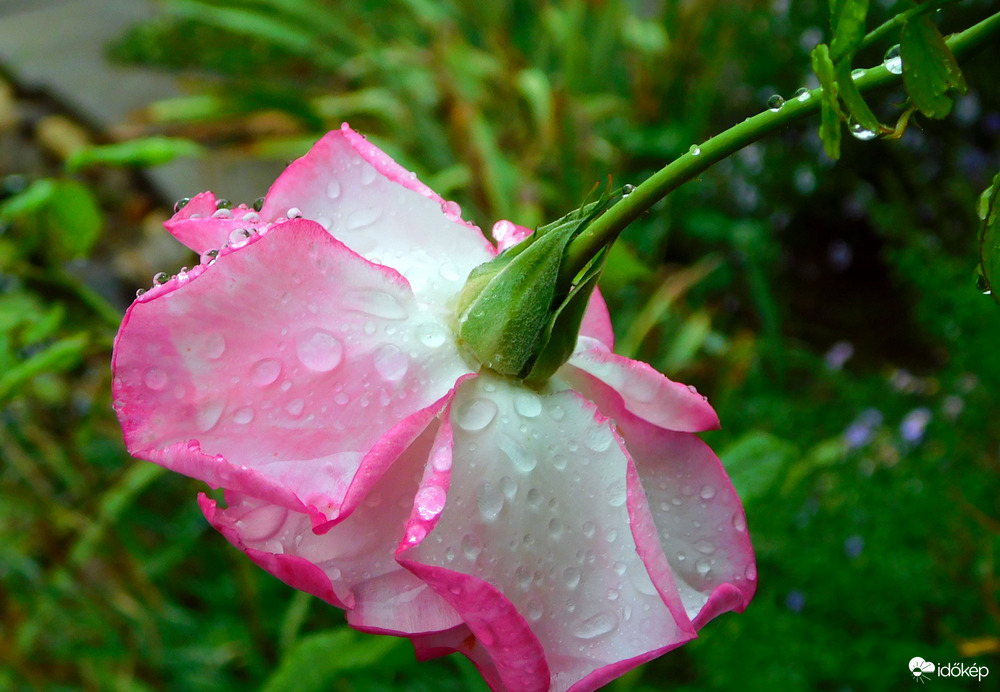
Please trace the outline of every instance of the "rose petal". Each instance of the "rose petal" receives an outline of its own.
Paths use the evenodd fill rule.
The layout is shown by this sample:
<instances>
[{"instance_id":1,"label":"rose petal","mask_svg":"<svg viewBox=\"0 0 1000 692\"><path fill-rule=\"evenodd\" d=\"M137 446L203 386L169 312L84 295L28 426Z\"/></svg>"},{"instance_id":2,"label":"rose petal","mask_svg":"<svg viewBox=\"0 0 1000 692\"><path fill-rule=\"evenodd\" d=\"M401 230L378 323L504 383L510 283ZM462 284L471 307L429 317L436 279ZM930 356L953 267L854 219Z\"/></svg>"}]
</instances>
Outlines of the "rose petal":
<instances>
[{"instance_id":1,"label":"rose petal","mask_svg":"<svg viewBox=\"0 0 1000 692\"><path fill-rule=\"evenodd\" d=\"M289 208L298 208L305 218L314 220L353 250L371 260L392 267L406 277L418 298L442 304L458 293L471 270L494 256L495 250L478 229L461 220L457 205L443 200L373 145L345 126L341 130L327 134L303 157L292 163L277 180L268 193L262 209L264 218L287 215Z\"/></svg>"},{"instance_id":2,"label":"rose petal","mask_svg":"<svg viewBox=\"0 0 1000 692\"><path fill-rule=\"evenodd\" d=\"M610 352L614 348L615 338L607 305L599 289L595 288L589 300L580 329L580 336L595 339L603 346L605 350Z\"/></svg>"},{"instance_id":3,"label":"rose petal","mask_svg":"<svg viewBox=\"0 0 1000 692\"><path fill-rule=\"evenodd\" d=\"M454 436L446 504L425 537L400 551L400 561L438 591L458 611L489 655L506 689L594 689L608 679L689 639L694 635L676 593L660 596L637 550L633 524L652 524L641 492L629 491L629 460L611 426L591 404L569 390L543 396L499 378L481 376L461 384L449 410Z\"/></svg>"},{"instance_id":4,"label":"rose petal","mask_svg":"<svg viewBox=\"0 0 1000 692\"><path fill-rule=\"evenodd\" d=\"M569 383L572 387L597 403L602 411L607 412L605 401L622 402L629 412L654 424L672 430L684 432L697 432L719 427L718 415L704 397L691 387L670 380L646 364L611 353L583 337L576 351L565 366L557 374Z\"/></svg>"},{"instance_id":5,"label":"rose petal","mask_svg":"<svg viewBox=\"0 0 1000 692\"><path fill-rule=\"evenodd\" d=\"M362 458L393 425L439 400L467 370L450 337L442 307L418 306L405 280L390 268L371 265L310 221L298 220L275 225L265 236L251 238L246 246L222 253L214 265L192 271L193 278L168 282L131 306L117 338L113 366L115 403L130 452L203 480L296 509L308 508L316 522L335 517ZM173 445L184 445L196 439L201 453L213 462L200 464L159 453ZM288 504L288 492L298 498L299 504Z\"/></svg>"},{"instance_id":6,"label":"rose petal","mask_svg":"<svg viewBox=\"0 0 1000 692\"><path fill-rule=\"evenodd\" d=\"M234 231L247 229L255 232L267 225L260 215L249 208L221 210L216 208L216 198L212 192L203 192L194 197L170 219L164 223L164 227L181 243L200 254L210 250L218 250L228 243Z\"/></svg>"},{"instance_id":7,"label":"rose petal","mask_svg":"<svg viewBox=\"0 0 1000 692\"><path fill-rule=\"evenodd\" d=\"M205 517L234 544L245 552L259 565L292 586L309 592L347 609L347 621L355 628L374 632L408 635L442 631L458 626L462 621L454 609L423 582L396 562L394 555L403 533L436 430L436 424L422 430L371 487L367 497L349 516L322 532L315 531L308 515L237 493L226 493L228 509L216 509L213 502ZM412 438L411 431L398 428L393 434L404 439Z\"/></svg>"}]
</instances>

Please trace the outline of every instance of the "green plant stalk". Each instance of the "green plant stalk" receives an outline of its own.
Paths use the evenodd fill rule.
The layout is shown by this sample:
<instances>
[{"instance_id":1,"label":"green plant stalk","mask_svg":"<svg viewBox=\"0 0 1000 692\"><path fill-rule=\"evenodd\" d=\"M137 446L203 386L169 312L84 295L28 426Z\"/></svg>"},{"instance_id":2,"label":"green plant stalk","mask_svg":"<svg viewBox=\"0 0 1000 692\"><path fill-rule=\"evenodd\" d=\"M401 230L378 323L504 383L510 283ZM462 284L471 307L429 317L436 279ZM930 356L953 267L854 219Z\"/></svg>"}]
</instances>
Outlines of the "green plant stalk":
<instances>
[{"instance_id":1,"label":"green plant stalk","mask_svg":"<svg viewBox=\"0 0 1000 692\"><path fill-rule=\"evenodd\" d=\"M609 246L626 227L668 194L718 162L767 135L795 121L815 113L820 109L822 88L809 91L809 98L801 100L792 98L776 111L769 110L751 117L704 142L678 158L651 176L590 224L570 245L559 279L559 285L569 285L590 260L602 247ZM1000 11L963 31L949 37L946 42L951 51L957 55L972 50L1000 30ZM868 69L854 82L861 92L881 87L901 79L901 75L892 74L882 64Z\"/></svg>"}]
</instances>

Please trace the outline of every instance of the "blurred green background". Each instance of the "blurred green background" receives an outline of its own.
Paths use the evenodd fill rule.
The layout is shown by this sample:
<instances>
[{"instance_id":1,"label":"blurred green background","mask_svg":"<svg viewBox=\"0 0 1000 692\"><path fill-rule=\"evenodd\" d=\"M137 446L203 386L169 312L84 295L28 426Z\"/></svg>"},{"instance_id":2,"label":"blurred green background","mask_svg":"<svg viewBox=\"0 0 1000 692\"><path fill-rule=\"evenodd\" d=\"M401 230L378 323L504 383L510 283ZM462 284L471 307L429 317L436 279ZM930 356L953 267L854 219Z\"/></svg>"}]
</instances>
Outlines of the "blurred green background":
<instances>
[{"instance_id":1,"label":"blurred green background","mask_svg":"<svg viewBox=\"0 0 1000 692\"><path fill-rule=\"evenodd\" d=\"M691 146L761 110L770 95L814 84L807 54L829 36L828 5L818 0L565 0L547 3L458 0L254 0L247 2L164 0L153 19L133 26L106 47L108 60L182 75L187 93L156 102L128 124L138 142L121 148L87 149L86 142L110 143L50 98L3 79L0 101L0 690L485 690L473 667L458 657L417 664L406 641L348 631L338 610L289 589L254 566L208 527L194 501L201 484L127 457L110 404L110 351L118 322L136 289L150 284L153 272L198 263L157 228L171 208L142 169L177 156L273 161L275 171L345 119L485 228L501 217L532 227L582 203L595 183L637 183ZM702 630L700 639L611 683L610 690L883 690L912 688L909 658L985 664L1000 678L1000 308L975 288L977 198L1000 168L1000 45L960 60L971 88L943 122L917 118L900 141L846 141L838 163L825 158L813 118L751 146L685 185L627 230L600 285L611 307L620 353L641 359L710 396L724 428L704 436L722 457L743 497L759 561L759 591L745 615L726 614ZM958 31L987 15L993 2L968 0L939 12L942 31ZM875 111L891 123L906 95L892 88L869 97ZM873 1L870 28L912 3ZM859 54L856 65L877 65L895 38ZM993 689L996 683L939 679L938 689Z\"/></svg>"}]
</instances>

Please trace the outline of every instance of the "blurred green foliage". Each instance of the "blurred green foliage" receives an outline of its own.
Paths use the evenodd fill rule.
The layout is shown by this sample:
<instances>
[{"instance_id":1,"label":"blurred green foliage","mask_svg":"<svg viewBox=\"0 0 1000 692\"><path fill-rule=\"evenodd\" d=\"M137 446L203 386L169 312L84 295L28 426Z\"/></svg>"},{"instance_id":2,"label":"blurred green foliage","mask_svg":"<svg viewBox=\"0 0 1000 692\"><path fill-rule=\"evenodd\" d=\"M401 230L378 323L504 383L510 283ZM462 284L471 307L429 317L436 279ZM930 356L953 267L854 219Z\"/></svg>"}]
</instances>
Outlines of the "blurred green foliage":
<instances>
[{"instance_id":1,"label":"blurred green foliage","mask_svg":"<svg viewBox=\"0 0 1000 692\"><path fill-rule=\"evenodd\" d=\"M743 495L759 561L759 592L745 615L726 615L704 629L699 640L610 684L611 690L854 690L910 688L909 658L985 664L1000 676L1000 425L1000 312L974 285L978 254L976 202L1000 166L1000 108L996 44L960 61L969 88L941 122L915 117L901 141L842 141L837 164L826 157L814 120L751 146L681 188L624 232L602 283L624 354L641 358L710 396L725 429L708 435ZM110 49L114 58L179 71L193 78L192 95L159 102L147 110L151 132L282 160L303 153L320 133L347 120L484 227L502 217L530 226L557 218L583 201L595 182L638 182L689 147L763 109L770 95L816 85L809 55L832 36L826 2L564 0L556 2L254 0L250 2L164 0L160 17L132 29ZM282 586L208 529L194 501L200 484L126 457L109 403L111 343L129 291L107 277L129 276L130 255L111 234L127 204L85 175L57 167L30 180L6 174L0 200L0 688L15 690L457 690L484 689L470 663L453 659L416 664L406 643L348 631L339 612ZM945 35L985 16L990 2L970 0L934 14ZM70 168L160 161L158 144L141 154L106 149ZM899 86L865 98L880 122L893 122L906 96ZM853 66L877 65L896 37L851 47ZM868 7L868 29L914 5L886 0ZM986 689L948 680L949 689Z\"/></svg>"}]
</instances>

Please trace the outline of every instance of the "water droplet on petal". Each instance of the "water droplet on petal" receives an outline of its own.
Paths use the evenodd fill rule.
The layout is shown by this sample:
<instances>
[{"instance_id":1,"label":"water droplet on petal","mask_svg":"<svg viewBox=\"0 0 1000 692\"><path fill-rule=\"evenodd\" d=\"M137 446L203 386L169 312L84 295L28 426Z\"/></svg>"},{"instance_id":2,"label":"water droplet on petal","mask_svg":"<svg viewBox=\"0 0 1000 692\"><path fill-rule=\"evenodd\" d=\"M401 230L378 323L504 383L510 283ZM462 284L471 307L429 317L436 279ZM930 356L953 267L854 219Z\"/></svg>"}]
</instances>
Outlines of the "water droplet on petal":
<instances>
[{"instance_id":1,"label":"water droplet on petal","mask_svg":"<svg viewBox=\"0 0 1000 692\"><path fill-rule=\"evenodd\" d=\"M744 514L741 512L736 512L732 518L732 524L735 530L741 533L746 531L746 520Z\"/></svg>"},{"instance_id":2,"label":"water droplet on petal","mask_svg":"<svg viewBox=\"0 0 1000 692\"><path fill-rule=\"evenodd\" d=\"M229 210L232 206L231 201L225 198L218 198L215 203L216 209L218 210L225 209Z\"/></svg>"},{"instance_id":3,"label":"water droplet on petal","mask_svg":"<svg viewBox=\"0 0 1000 692\"><path fill-rule=\"evenodd\" d=\"M606 424L590 427L586 435L584 441L588 448L596 452L603 452L607 450L611 447L613 440L613 434Z\"/></svg>"},{"instance_id":4,"label":"water droplet on petal","mask_svg":"<svg viewBox=\"0 0 1000 692\"><path fill-rule=\"evenodd\" d=\"M142 288L138 288L140 289L137 289L135 294L137 298L138 297L146 293L148 289Z\"/></svg>"},{"instance_id":5,"label":"water droplet on petal","mask_svg":"<svg viewBox=\"0 0 1000 692\"><path fill-rule=\"evenodd\" d=\"M568 568L563 571L562 577L567 587L572 590L577 588L581 580L582 576L581 571L575 568Z\"/></svg>"},{"instance_id":6,"label":"water droplet on petal","mask_svg":"<svg viewBox=\"0 0 1000 692\"><path fill-rule=\"evenodd\" d=\"M152 368L145 373L144 380L146 386L155 391L163 390L168 385L168 377L165 371L158 368Z\"/></svg>"},{"instance_id":7,"label":"water droplet on petal","mask_svg":"<svg viewBox=\"0 0 1000 692\"><path fill-rule=\"evenodd\" d=\"M360 173L359 178L362 185L368 185L375 181L377 176L377 172L374 167L367 163L363 163Z\"/></svg>"},{"instance_id":8,"label":"water droplet on petal","mask_svg":"<svg viewBox=\"0 0 1000 692\"><path fill-rule=\"evenodd\" d=\"M174 205L173 210L175 214L185 207L192 199L185 197L177 200Z\"/></svg>"},{"instance_id":9,"label":"water droplet on petal","mask_svg":"<svg viewBox=\"0 0 1000 692\"><path fill-rule=\"evenodd\" d=\"M784 98L778 94L774 94L768 98L767 103L767 108L772 112L778 112L784 106L785 102Z\"/></svg>"},{"instance_id":10,"label":"water droplet on petal","mask_svg":"<svg viewBox=\"0 0 1000 692\"><path fill-rule=\"evenodd\" d=\"M476 500L478 509L482 518L486 521L490 522L494 520L499 516L504 504L504 496L497 486L488 481L485 481L476 488Z\"/></svg>"},{"instance_id":11,"label":"water droplet on petal","mask_svg":"<svg viewBox=\"0 0 1000 692\"><path fill-rule=\"evenodd\" d=\"M508 476L505 476L500 479L499 484L500 489L508 500L513 500L517 493L518 486L516 482Z\"/></svg>"},{"instance_id":12,"label":"water droplet on petal","mask_svg":"<svg viewBox=\"0 0 1000 692\"><path fill-rule=\"evenodd\" d=\"M756 565L753 561L746 566L744 573L746 578L750 581L755 581L757 578L757 570Z\"/></svg>"},{"instance_id":13,"label":"water droplet on petal","mask_svg":"<svg viewBox=\"0 0 1000 692\"><path fill-rule=\"evenodd\" d=\"M382 211L380 207L370 207L356 210L350 213L347 218L345 224L347 230L352 231L358 230L372 224L381 217Z\"/></svg>"},{"instance_id":14,"label":"water droplet on petal","mask_svg":"<svg viewBox=\"0 0 1000 692\"><path fill-rule=\"evenodd\" d=\"M254 417L254 413L252 409L247 406L236 411L233 415L233 420L237 423L243 425L250 423Z\"/></svg>"},{"instance_id":15,"label":"water droplet on petal","mask_svg":"<svg viewBox=\"0 0 1000 692\"><path fill-rule=\"evenodd\" d=\"M387 293L376 291L352 291L345 294L343 304L346 309L386 319L398 320L405 319L408 315L407 311L394 296Z\"/></svg>"},{"instance_id":16,"label":"water droplet on petal","mask_svg":"<svg viewBox=\"0 0 1000 692\"><path fill-rule=\"evenodd\" d=\"M303 399L299 398L289 401L285 408L287 412L294 416L298 416L303 412L305 403Z\"/></svg>"},{"instance_id":17,"label":"water droplet on petal","mask_svg":"<svg viewBox=\"0 0 1000 692\"><path fill-rule=\"evenodd\" d=\"M327 331L320 329L313 329L302 333L296 340L296 353L299 360L309 369L320 372L332 371L341 363L343 355L343 346L339 340Z\"/></svg>"},{"instance_id":18,"label":"water droplet on petal","mask_svg":"<svg viewBox=\"0 0 1000 692\"><path fill-rule=\"evenodd\" d=\"M213 213L211 218L220 219L230 219L234 217L231 210L227 208L218 209Z\"/></svg>"},{"instance_id":19,"label":"water droplet on petal","mask_svg":"<svg viewBox=\"0 0 1000 692\"><path fill-rule=\"evenodd\" d=\"M544 613L544 608L537 600L532 600L528 602L527 613L528 620L536 621L540 620Z\"/></svg>"},{"instance_id":20,"label":"water droplet on petal","mask_svg":"<svg viewBox=\"0 0 1000 692\"><path fill-rule=\"evenodd\" d=\"M883 64L888 71L893 74L898 75L902 74L903 70L902 60L900 54L900 47L898 43L888 49L885 54Z\"/></svg>"},{"instance_id":21,"label":"water droplet on petal","mask_svg":"<svg viewBox=\"0 0 1000 692\"><path fill-rule=\"evenodd\" d=\"M200 255L200 264L207 265L213 263L217 258L220 252L216 249L211 249L204 252Z\"/></svg>"},{"instance_id":22,"label":"water droplet on petal","mask_svg":"<svg viewBox=\"0 0 1000 692\"><path fill-rule=\"evenodd\" d=\"M617 617L613 614L609 612L601 612L581 622L573 631L574 635L582 639L592 639L607 634L616 628L618 623Z\"/></svg>"},{"instance_id":23,"label":"water droplet on petal","mask_svg":"<svg viewBox=\"0 0 1000 692\"><path fill-rule=\"evenodd\" d=\"M712 499L716 494L716 489L711 485L704 485L700 491L700 495L703 499L708 500Z\"/></svg>"},{"instance_id":24,"label":"water droplet on petal","mask_svg":"<svg viewBox=\"0 0 1000 692\"><path fill-rule=\"evenodd\" d=\"M471 560L475 560L482 551L482 546L477 537L472 534L466 534L461 541L461 548L464 555Z\"/></svg>"},{"instance_id":25,"label":"water droplet on petal","mask_svg":"<svg viewBox=\"0 0 1000 692\"><path fill-rule=\"evenodd\" d=\"M342 189L340 183L336 180L331 180L328 184L326 190L327 197L331 199L336 199L340 197Z\"/></svg>"},{"instance_id":26,"label":"water droplet on petal","mask_svg":"<svg viewBox=\"0 0 1000 692\"><path fill-rule=\"evenodd\" d=\"M386 344L379 348L375 353L373 357L374 366L377 372L387 381L397 381L403 378L408 370L409 362L409 357L396 346L392 344Z\"/></svg>"},{"instance_id":27,"label":"water droplet on petal","mask_svg":"<svg viewBox=\"0 0 1000 692\"><path fill-rule=\"evenodd\" d=\"M281 362L276 359L270 358L259 360L254 366L251 371L251 380L256 386L263 387L269 385L276 381L281 371Z\"/></svg>"},{"instance_id":28,"label":"water droplet on petal","mask_svg":"<svg viewBox=\"0 0 1000 692\"><path fill-rule=\"evenodd\" d=\"M490 399L478 398L462 403L455 412L455 420L458 426L469 432L475 432L483 429L493 421L498 411L498 406Z\"/></svg>"},{"instance_id":29,"label":"water droplet on petal","mask_svg":"<svg viewBox=\"0 0 1000 692\"><path fill-rule=\"evenodd\" d=\"M292 207L287 210L286 215L287 219L301 218L303 214L299 208L295 207Z\"/></svg>"},{"instance_id":30,"label":"water droplet on petal","mask_svg":"<svg viewBox=\"0 0 1000 692\"><path fill-rule=\"evenodd\" d=\"M169 276L164 272L159 272L154 275L153 280L154 285L161 285L165 284L169 280Z\"/></svg>"},{"instance_id":31,"label":"water droplet on petal","mask_svg":"<svg viewBox=\"0 0 1000 692\"><path fill-rule=\"evenodd\" d=\"M713 554L716 550L716 546L712 542L702 539L694 543L693 547L702 554L709 555Z\"/></svg>"},{"instance_id":32,"label":"water droplet on petal","mask_svg":"<svg viewBox=\"0 0 1000 692\"><path fill-rule=\"evenodd\" d=\"M496 443L500 450L509 460L516 470L522 473L528 473L536 467L537 463L537 458L522 443L515 439L506 435L501 434L497 438Z\"/></svg>"},{"instance_id":33,"label":"water droplet on petal","mask_svg":"<svg viewBox=\"0 0 1000 692\"><path fill-rule=\"evenodd\" d=\"M196 412L195 417L195 423L197 428L202 432L208 432L217 424L220 419L224 409L224 403L220 401L213 401L200 406Z\"/></svg>"},{"instance_id":34,"label":"water droplet on petal","mask_svg":"<svg viewBox=\"0 0 1000 692\"><path fill-rule=\"evenodd\" d=\"M540 398L532 392L519 392L514 399L514 407L516 412L520 415L526 418L535 418L542 412L542 404Z\"/></svg>"},{"instance_id":35,"label":"water droplet on petal","mask_svg":"<svg viewBox=\"0 0 1000 692\"><path fill-rule=\"evenodd\" d=\"M417 492L414 502L418 515L425 520L430 520L439 515L444 508L446 501L446 492L442 487L435 485L427 485Z\"/></svg>"},{"instance_id":36,"label":"water droplet on petal","mask_svg":"<svg viewBox=\"0 0 1000 692\"><path fill-rule=\"evenodd\" d=\"M520 565L515 571L515 578L520 589L527 591L530 587L533 581L533 575L530 569Z\"/></svg>"},{"instance_id":37,"label":"water droplet on petal","mask_svg":"<svg viewBox=\"0 0 1000 692\"><path fill-rule=\"evenodd\" d=\"M698 574L703 577L707 575L711 570L711 565L709 561L705 559L698 559L695 564L695 569Z\"/></svg>"},{"instance_id":38,"label":"water droplet on petal","mask_svg":"<svg viewBox=\"0 0 1000 692\"><path fill-rule=\"evenodd\" d=\"M244 228L239 229L235 229L231 231L228 237L228 243L232 246L238 247L245 243L250 238L251 234L249 230Z\"/></svg>"},{"instance_id":39,"label":"water droplet on petal","mask_svg":"<svg viewBox=\"0 0 1000 692\"><path fill-rule=\"evenodd\" d=\"M220 334L215 334L208 337L205 343L205 357L209 359L218 359L224 354L226 347L226 342L224 337Z\"/></svg>"},{"instance_id":40,"label":"water droplet on petal","mask_svg":"<svg viewBox=\"0 0 1000 692\"><path fill-rule=\"evenodd\" d=\"M626 481L615 481L607 486L605 491L608 504L614 507L619 507L625 504L627 500L627 496Z\"/></svg>"},{"instance_id":41,"label":"water droplet on petal","mask_svg":"<svg viewBox=\"0 0 1000 692\"><path fill-rule=\"evenodd\" d=\"M259 197L253 202L252 207L255 212L260 212L263 206L265 199L264 197Z\"/></svg>"},{"instance_id":42,"label":"water droplet on petal","mask_svg":"<svg viewBox=\"0 0 1000 692\"><path fill-rule=\"evenodd\" d=\"M429 348L437 348L444 344L447 338L446 332L440 325L433 323L424 323L417 328L417 338L421 343Z\"/></svg>"}]
</instances>

